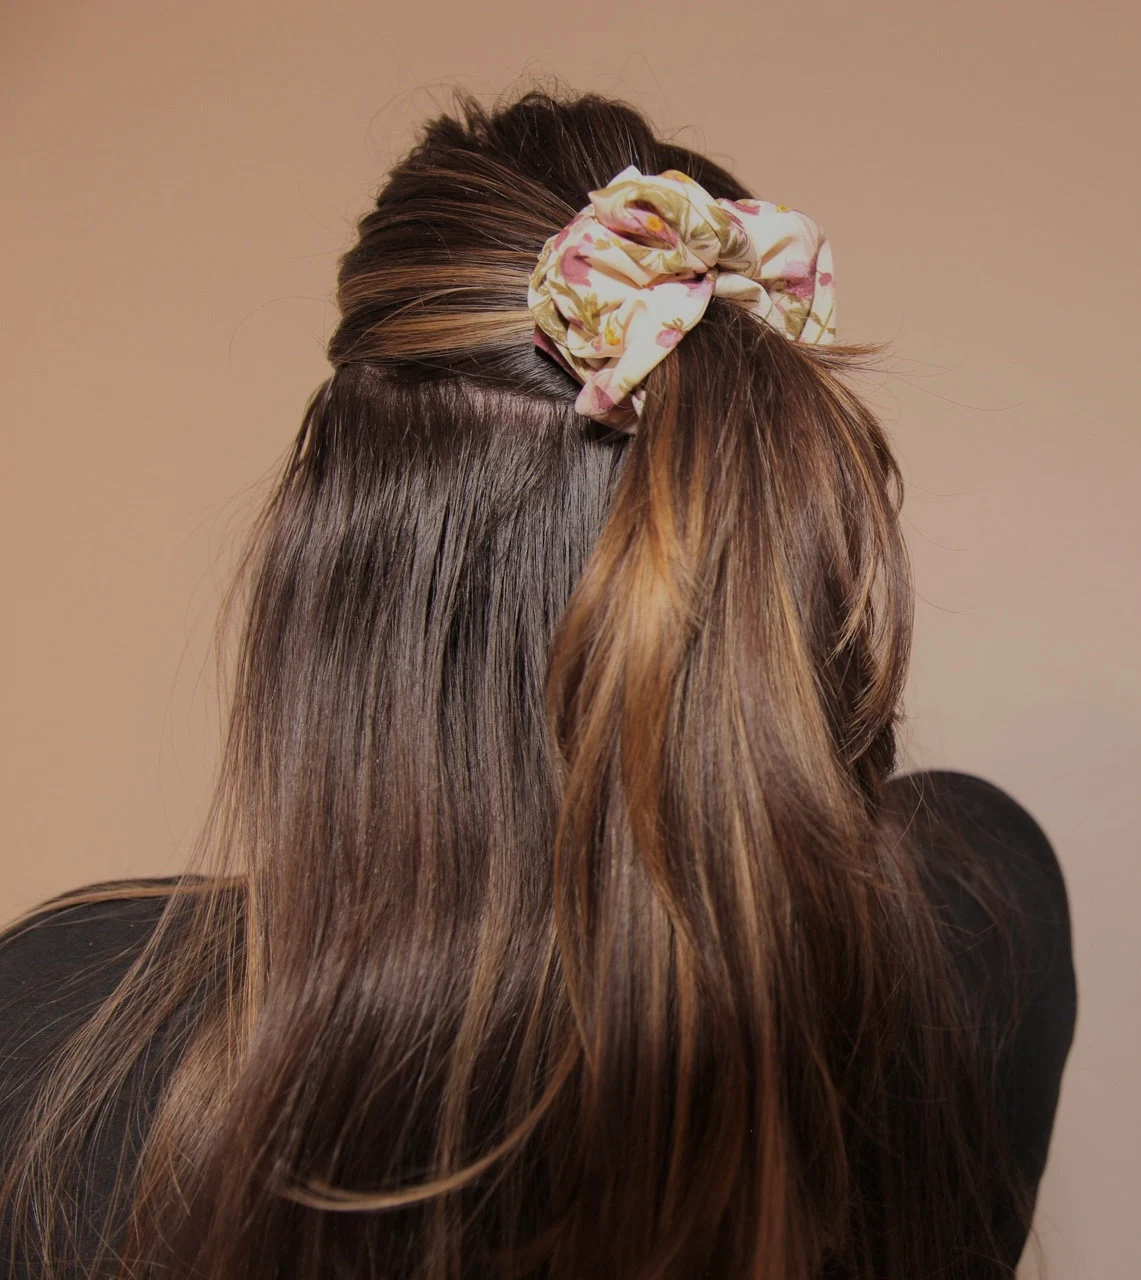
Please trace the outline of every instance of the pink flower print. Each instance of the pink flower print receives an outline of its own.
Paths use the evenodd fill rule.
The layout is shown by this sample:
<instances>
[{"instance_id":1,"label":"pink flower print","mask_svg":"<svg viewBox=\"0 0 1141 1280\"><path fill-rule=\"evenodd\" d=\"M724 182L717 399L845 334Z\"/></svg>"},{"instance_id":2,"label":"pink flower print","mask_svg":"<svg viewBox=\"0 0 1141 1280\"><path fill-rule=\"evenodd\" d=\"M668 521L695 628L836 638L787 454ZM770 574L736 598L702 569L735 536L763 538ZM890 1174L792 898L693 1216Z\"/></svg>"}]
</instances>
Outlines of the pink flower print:
<instances>
[{"instance_id":1,"label":"pink flower print","mask_svg":"<svg viewBox=\"0 0 1141 1280\"><path fill-rule=\"evenodd\" d=\"M638 214L641 228L646 235L662 241L671 246L677 245L678 239L677 233L660 215L651 209L647 210L638 210Z\"/></svg>"},{"instance_id":2,"label":"pink flower print","mask_svg":"<svg viewBox=\"0 0 1141 1280\"><path fill-rule=\"evenodd\" d=\"M536 325L534 337L534 346L548 355L567 372L573 376L578 377L573 367L561 350L548 334Z\"/></svg>"},{"instance_id":3,"label":"pink flower print","mask_svg":"<svg viewBox=\"0 0 1141 1280\"><path fill-rule=\"evenodd\" d=\"M762 202L754 199L741 199L737 200L727 201L726 203L748 214L755 215L760 213L762 208Z\"/></svg>"},{"instance_id":4,"label":"pink flower print","mask_svg":"<svg viewBox=\"0 0 1141 1280\"><path fill-rule=\"evenodd\" d=\"M668 322L658 333L655 338L656 344L667 349L671 349L679 344L686 331L680 319L675 319Z\"/></svg>"},{"instance_id":5,"label":"pink flower print","mask_svg":"<svg viewBox=\"0 0 1141 1280\"><path fill-rule=\"evenodd\" d=\"M815 272L809 263L802 261L788 263L785 269L784 278L786 291L802 301L806 301L812 298L815 287Z\"/></svg>"},{"instance_id":6,"label":"pink flower print","mask_svg":"<svg viewBox=\"0 0 1141 1280\"><path fill-rule=\"evenodd\" d=\"M601 377L589 377L576 399L575 409L579 414L590 417L606 413L615 408L616 402L602 384Z\"/></svg>"},{"instance_id":7,"label":"pink flower print","mask_svg":"<svg viewBox=\"0 0 1141 1280\"><path fill-rule=\"evenodd\" d=\"M534 346L549 355L562 361L563 357L557 346L546 332L536 325L533 337Z\"/></svg>"},{"instance_id":8,"label":"pink flower print","mask_svg":"<svg viewBox=\"0 0 1141 1280\"><path fill-rule=\"evenodd\" d=\"M556 250L562 246L570 234L573 224L567 224L553 237L552 249Z\"/></svg>"},{"instance_id":9,"label":"pink flower print","mask_svg":"<svg viewBox=\"0 0 1141 1280\"><path fill-rule=\"evenodd\" d=\"M564 279L572 285L587 285L590 281L591 265L589 261L582 253L578 245L572 245L561 255L560 266Z\"/></svg>"},{"instance_id":10,"label":"pink flower print","mask_svg":"<svg viewBox=\"0 0 1141 1280\"><path fill-rule=\"evenodd\" d=\"M712 283L708 274L696 275L693 279L683 281L687 290L687 294L690 296L696 295L700 296L710 293Z\"/></svg>"},{"instance_id":11,"label":"pink flower print","mask_svg":"<svg viewBox=\"0 0 1141 1280\"><path fill-rule=\"evenodd\" d=\"M672 247L679 243L679 238L675 229L652 207L630 204L618 215L609 220L607 224L612 230L622 233L638 241L647 240Z\"/></svg>"},{"instance_id":12,"label":"pink flower print","mask_svg":"<svg viewBox=\"0 0 1141 1280\"><path fill-rule=\"evenodd\" d=\"M641 224L637 217L634 209L628 207L624 209L614 210L599 215L599 220L602 226L613 233L622 234L638 234L641 229Z\"/></svg>"},{"instance_id":13,"label":"pink flower print","mask_svg":"<svg viewBox=\"0 0 1141 1280\"><path fill-rule=\"evenodd\" d=\"M833 280L833 274L830 272L820 272L818 276L818 283L821 285L826 287L832 284Z\"/></svg>"}]
</instances>

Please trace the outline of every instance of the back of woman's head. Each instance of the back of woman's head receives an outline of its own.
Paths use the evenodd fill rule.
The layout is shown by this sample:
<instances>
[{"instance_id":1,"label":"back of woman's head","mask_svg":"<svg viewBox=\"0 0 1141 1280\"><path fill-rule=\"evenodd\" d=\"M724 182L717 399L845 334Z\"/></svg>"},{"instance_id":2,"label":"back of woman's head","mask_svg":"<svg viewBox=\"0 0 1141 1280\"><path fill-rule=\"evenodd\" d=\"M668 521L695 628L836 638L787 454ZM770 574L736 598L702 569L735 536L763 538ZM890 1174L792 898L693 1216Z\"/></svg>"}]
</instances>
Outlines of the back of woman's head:
<instances>
[{"instance_id":1,"label":"back of woman's head","mask_svg":"<svg viewBox=\"0 0 1141 1280\"><path fill-rule=\"evenodd\" d=\"M632 108L595 97L561 101L535 92L490 115L465 98L392 172L340 266L332 377L318 390L249 557L248 609L213 839L226 858L227 885L177 903L102 1027L124 1024L138 1046L194 992L201 1012L178 1033L183 1050L132 1183L127 1273L177 1276L590 1277L969 1277L1008 1274L991 1256L997 1159L937 923L885 793L908 653L912 598L899 524L900 476L879 425L841 377L859 350L801 344L722 298L649 375L636 433L609 429L574 412L578 382L535 343L527 286L543 244L623 167L686 173L716 198L743 199L748 189L704 157L659 140Z\"/></svg>"}]
</instances>

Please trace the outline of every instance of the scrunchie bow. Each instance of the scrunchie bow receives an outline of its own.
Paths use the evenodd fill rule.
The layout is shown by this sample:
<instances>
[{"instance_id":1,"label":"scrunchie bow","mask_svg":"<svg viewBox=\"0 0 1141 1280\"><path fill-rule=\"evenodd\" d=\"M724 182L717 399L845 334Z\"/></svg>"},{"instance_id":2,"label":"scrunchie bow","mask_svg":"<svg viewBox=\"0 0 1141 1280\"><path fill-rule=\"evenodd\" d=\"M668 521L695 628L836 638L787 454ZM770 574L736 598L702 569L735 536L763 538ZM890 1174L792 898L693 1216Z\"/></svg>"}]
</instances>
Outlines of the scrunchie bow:
<instances>
[{"instance_id":1,"label":"scrunchie bow","mask_svg":"<svg viewBox=\"0 0 1141 1280\"><path fill-rule=\"evenodd\" d=\"M793 340L828 344L835 336L831 248L818 227L806 214L764 201L715 199L689 176L675 170L645 176L632 164L590 195L591 203L545 243L530 281L527 304L536 321L535 342L584 383L574 405L578 414L632 432L645 399L640 382L700 320L713 295L743 306Z\"/></svg>"}]
</instances>

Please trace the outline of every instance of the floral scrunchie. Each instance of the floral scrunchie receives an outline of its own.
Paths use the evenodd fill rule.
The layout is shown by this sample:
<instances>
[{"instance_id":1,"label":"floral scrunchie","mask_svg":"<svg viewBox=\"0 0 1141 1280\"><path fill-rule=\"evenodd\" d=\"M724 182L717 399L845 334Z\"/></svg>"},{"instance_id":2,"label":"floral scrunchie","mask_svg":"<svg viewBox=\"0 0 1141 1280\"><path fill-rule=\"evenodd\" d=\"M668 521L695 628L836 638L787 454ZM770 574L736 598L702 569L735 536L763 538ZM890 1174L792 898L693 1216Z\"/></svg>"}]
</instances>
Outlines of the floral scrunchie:
<instances>
[{"instance_id":1,"label":"floral scrunchie","mask_svg":"<svg viewBox=\"0 0 1141 1280\"><path fill-rule=\"evenodd\" d=\"M579 414L628 431L634 430L644 397L640 382L702 317L712 295L743 306L793 340L828 344L835 336L832 262L829 244L816 224L802 213L761 200L716 200L694 180L675 170L645 176L632 164L590 195L591 202L544 245L530 281L527 304L536 321L535 342L584 383L574 405Z\"/></svg>"}]
</instances>

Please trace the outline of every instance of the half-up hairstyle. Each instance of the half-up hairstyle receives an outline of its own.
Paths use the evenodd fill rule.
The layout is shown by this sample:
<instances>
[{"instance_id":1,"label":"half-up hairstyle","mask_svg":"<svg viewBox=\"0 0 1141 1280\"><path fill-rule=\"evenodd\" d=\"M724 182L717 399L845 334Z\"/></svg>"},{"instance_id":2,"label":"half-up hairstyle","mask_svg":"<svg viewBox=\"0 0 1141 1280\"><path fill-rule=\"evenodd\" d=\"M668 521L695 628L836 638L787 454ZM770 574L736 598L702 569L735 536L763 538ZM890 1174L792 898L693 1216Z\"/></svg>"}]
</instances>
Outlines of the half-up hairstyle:
<instances>
[{"instance_id":1,"label":"half-up hairstyle","mask_svg":"<svg viewBox=\"0 0 1141 1280\"><path fill-rule=\"evenodd\" d=\"M722 299L649 376L634 437L575 415L576 381L535 345L527 284L542 245L624 166L685 172L719 199L755 194L707 158L660 140L635 109L593 96L564 101L535 91L490 114L470 99L426 127L414 151L393 169L340 265L331 376L316 392L245 559L242 636L219 786L196 864L117 992L74 1039L39 1098L4 1201L41 1276L69 1274L69 1207L56 1191L159 1037L165 1048L137 1144L127 1146L100 1274L180 1280L518 1280L921 1280L1010 1276L994 1237L1000 1213L1025 1213L941 927L902 816L886 799L909 651L913 595L899 521L902 481L883 431L846 378L866 350L800 345Z\"/></svg>"}]
</instances>

